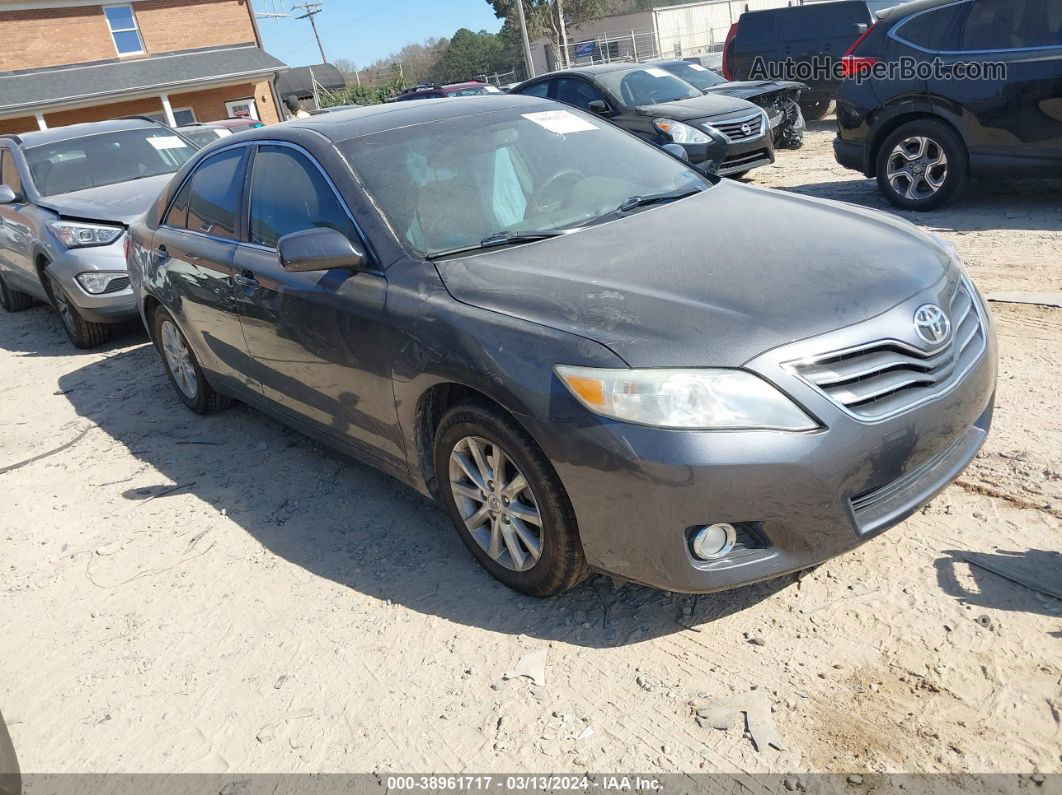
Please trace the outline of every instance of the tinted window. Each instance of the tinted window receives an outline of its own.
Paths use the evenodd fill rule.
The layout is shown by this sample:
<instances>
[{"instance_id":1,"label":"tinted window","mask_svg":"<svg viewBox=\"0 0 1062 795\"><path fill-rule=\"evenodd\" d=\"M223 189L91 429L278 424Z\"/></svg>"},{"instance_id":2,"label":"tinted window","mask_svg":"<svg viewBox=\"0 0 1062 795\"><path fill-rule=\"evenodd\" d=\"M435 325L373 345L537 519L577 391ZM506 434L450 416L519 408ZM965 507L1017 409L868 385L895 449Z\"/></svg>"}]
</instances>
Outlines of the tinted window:
<instances>
[{"instance_id":1,"label":"tinted window","mask_svg":"<svg viewBox=\"0 0 1062 795\"><path fill-rule=\"evenodd\" d=\"M526 87L520 90L519 94L547 98L549 91L550 81L543 81Z\"/></svg>"},{"instance_id":2,"label":"tinted window","mask_svg":"<svg viewBox=\"0 0 1062 795\"><path fill-rule=\"evenodd\" d=\"M703 90L722 83L727 82L723 77L699 64L683 61L668 63L662 67L691 84Z\"/></svg>"},{"instance_id":3,"label":"tinted window","mask_svg":"<svg viewBox=\"0 0 1062 795\"><path fill-rule=\"evenodd\" d=\"M812 8L805 10L801 8L799 12L786 14L781 17L780 34L781 41L799 41L822 38L826 35L823 27L826 23L825 15L821 13L821 9Z\"/></svg>"},{"instance_id":4,"label":"tinted window","mask_svg":"<svg viewBox=\"0 0 1062 795\"><path fill-rule=\"evenodd\" d=\"M234 238L236 209L241 187L243 148L223 152L208 158L198 167L192 177L188 205L187 228L191 231L202 232L216 237Z\"/></svg>"},{"instance_id":5,"label":"tinted window","mask_svg":"<svg viewBox=\"0 0 1062 795\"><path fill-rule=\"evenodd\" d=\"M21 179L9 150L4 149L0 151L0 183L8 186L18 195L22 195L23 189Z\"/></svg>"},{"instance_id":6,"label":"tinted window","mask_svg":"<svg viewBox=\"0 0 1062 795\"><path fill-rule=\"evenodd\" d=\"M306 156L285 147L262 146L256 155L252 179L250 217L250 242L275 248L279 238L291 233L319 227L334 229L355 240L356 233L335 192L317 167Z\"/></svg>"},{"instance_id":7,"label":"tinted window","mask_svg":"<svg viewBox=\"0 0 1062 795\"><path fill-rule=\"evenodd\" d=\"M163 223L168 226L182 229L187 227L188 209L188 199L191 188L191 179L185 181L185 182L174 201Z\"/></svg>"},{"instance_id":8,"label":"tinted window","mask_svg":"<svg viewBox=\"0 0 1062 795\"><path fill-rule=\"evenodd\" d=\"M946 36L962 13L966 10L966 5L955 5L926 12L912 17L906 21L899 24L896 29L896 35L902 39L923 48L933 50L942 46Z\"/></svg>"},{"instance_id":9,"label":"tinted window","mask_svg":"<svg viewBox=\"0 0 1062 795\"><path fill-rule=\"evenodd\" d=\"M1062 17L1057 0L975 0L965 23L960 46L963 50L1017 49L1050 46L1062 46Z\"/></svg>"},{"instance_id":10,"label":"tinted window","mask_svg":"<svg viewBox=\"0 0 1062 795\"><path fill-rule=\"evenodd\" d=\"M848 37L853 40L861 34L856 25L863 24L870 26L875 21L864 4L857 3L834 7L826 6L819 10L823 12L815 20L816 24L821 27L822 31L821 35L827 38L843 38Z\"/></svg>"},{"instance_id":11,"label":"tinted window","mask_svg":"<svg viewBox=\"0 0 1062 795\"><path fill-rule=\"evenodd\" d=\"M25 154L31 177L40 195L49 196L176 172L197 149L168 128L153 127L98 134L25 149Z\"/></svg>"},{"instance_id":12,"label":"tinted window","mask_svg":"<svg viewBox=\"0 0 1062 795\"><path fill-rule=\"evenodd\" d=\"M776 15L772 14L745 14L740 18L737 36L737 40L743 45L748 45L752 46L772 43L775 37Z\"/></svg>"},{"instance_id":13,"label":"tinted window","mask_svg":"<svg viewBox=\"0 0 1062 795\"><path fill-rule=\"evenodd\" d=\"M602 95L590 84L582 80L569 78L557 79L556 100L584 109L588 108L590 102L596 100L604 101Z\"/></svg>"}]
</instances>

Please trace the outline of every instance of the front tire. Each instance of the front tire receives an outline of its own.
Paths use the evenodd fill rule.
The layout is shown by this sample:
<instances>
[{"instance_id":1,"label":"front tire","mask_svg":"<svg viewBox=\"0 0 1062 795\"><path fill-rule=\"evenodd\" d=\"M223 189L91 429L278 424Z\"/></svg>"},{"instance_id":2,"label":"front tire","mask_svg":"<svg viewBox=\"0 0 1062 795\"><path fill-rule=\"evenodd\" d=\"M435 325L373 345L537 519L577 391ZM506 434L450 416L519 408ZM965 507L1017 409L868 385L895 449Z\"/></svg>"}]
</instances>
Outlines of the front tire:
<instances>
[{"instance_id":1,"label":"front tire","mask_svg":"<svg viewBox=\"0 0 1062 795\"><path fill-rule=\"evenodd\" d=\"M831 104L831 99L819 99L817 100L802 100L799 104L805 119L810 120L821 120L828 114Z\"/></svg>"},{"instance_id":2,"label":"front tire","mask_svg":"<svg viewBox=\"0 0 1062 795\"><path fill-rule=\"evenodd\" d=\"M438 497L465 545L493 577L514 590L536 597L551 597L573 588L589 574L572 505L550 462L526 432L511 417L495 407L476 401L460 402L443 416L436 433L434 463L438 481Z\"/></svg>"},{"instance_id":3,"label":"front tire","mask_svg":"<svg viewBox=\"0 0 1062 795\"><path fill-rule=\"evenodd\" d=\"M33 297L25 293L19 291L13 290L7 286L2 276L0 276L0 305L6 311L10 313L18 312L26 309L33 305L34 301Z\"/></svg>"},{"instance_id":4,"label":"front tire","mask_svg":"<svg viewBox=\"0 0 1062 795\"><path fill-rule=\"evenodd\" d=\"M920 119L903 125L891 133L883 142L878 152L875 169L879 189L890 203L902 209L920 211L931 210L957 198L965 188L968 181L968 155L962 140L951 128L940 122L930 119Z\"/></svg>"},{"instance_id":5,"label":"front tire","mask_svg":"<svg viewBox=\"0 0 1062 795\"><path fill-rule=\"evenodd\" d=\"M214 390L207 381L191 347L170 314L166 310L158 308L152 318L152 337L163 361L168 376L179 398L193 412L203 415L221 410L231 405L233 399Z\"/></svg>"},{"instance_id":6,"label":"front tire","mask_svg":"<svg viewBox=\"0 0 1062 795\"><path fill-rule=\"evenodd\" d=\"M59 315L64 330L74 346L80 349L87 349L97 347L107 342L111 337L111 326L87 321L81 315L65 290L55 277L46 275L48 290L53 306Z\"/></svg>"}]
</instances>

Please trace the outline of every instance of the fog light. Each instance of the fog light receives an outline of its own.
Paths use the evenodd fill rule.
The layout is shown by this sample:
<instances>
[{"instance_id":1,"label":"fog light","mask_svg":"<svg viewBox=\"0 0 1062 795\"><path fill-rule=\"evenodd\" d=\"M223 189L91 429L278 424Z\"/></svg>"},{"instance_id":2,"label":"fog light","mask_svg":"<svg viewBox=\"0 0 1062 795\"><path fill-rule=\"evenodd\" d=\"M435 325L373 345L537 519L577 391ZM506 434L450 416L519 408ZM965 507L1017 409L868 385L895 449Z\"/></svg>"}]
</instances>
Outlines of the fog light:
<instances>
[{"instance_id":1,"label":"fog light","mask_svg":"<svg viewBox=\"0 0 1062 795\"><path fill-rule=\"evenodd\" d=\"M80 285L89 293L95 295L101 294L105 292L113 280L127 276L126 272L102 272L92 271L77 274L76 278Z\"/></svg>"},{"instance_id":2,"label":"fog light","mask_svg":"<svg viewBox=\"0 0 1062 795\"><path fill-rule=\"evenodd\" d=\"M736 540L736 531L733 525L726 523L718 523L700 528L694 532L691 541L692 553L701 560L711 560L721 558L727 554L734 548Z\"/></svg>"}]
</instances>

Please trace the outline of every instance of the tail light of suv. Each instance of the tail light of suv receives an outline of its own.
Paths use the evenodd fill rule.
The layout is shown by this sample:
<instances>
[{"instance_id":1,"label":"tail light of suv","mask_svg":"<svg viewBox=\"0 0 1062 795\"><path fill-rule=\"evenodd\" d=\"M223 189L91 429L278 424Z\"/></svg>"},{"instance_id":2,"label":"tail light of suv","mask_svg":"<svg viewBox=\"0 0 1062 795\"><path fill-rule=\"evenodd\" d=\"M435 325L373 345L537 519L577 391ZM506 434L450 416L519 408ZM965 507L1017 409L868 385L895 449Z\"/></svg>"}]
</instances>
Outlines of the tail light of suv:
<instances>
[{"instance_id":1,"label":"tail light of suv","mask_svg":"<svg viewBox=\"0 0 1062 795\"><path fill-rule=\"evenodd\" d=\"M730 27L725 40L722 59L722 68L723 76L728 80L732 81L736 79L734 74L733 63L733 43L737 33L738 27L738 22L734 22Z\"/></svg>"},{"instance_id":2,"label":"tail light of suv","mask_svg":"<svg viewBox=\"0 0 1062 795\"><path fill-rule=\"evenodd\" d=\"M843 78L849 78L857 76L867 70L879 61L878 57L858 53L860 47L874 29L877 23L869 27L854 41L841 58L841 65Z\"/></svg>"}]
</instances>

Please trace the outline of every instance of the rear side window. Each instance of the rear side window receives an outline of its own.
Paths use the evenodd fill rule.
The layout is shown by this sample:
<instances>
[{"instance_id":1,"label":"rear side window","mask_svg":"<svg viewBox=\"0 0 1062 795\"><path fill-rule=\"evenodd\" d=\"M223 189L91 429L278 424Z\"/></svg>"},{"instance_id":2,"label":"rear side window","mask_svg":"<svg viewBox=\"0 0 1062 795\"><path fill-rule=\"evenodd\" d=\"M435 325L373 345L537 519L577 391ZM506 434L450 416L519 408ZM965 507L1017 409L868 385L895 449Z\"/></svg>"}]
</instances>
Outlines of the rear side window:
<instances>
[{"instance_id":1,"label":"rear side window","mask_svg":"<svg viewBox=\"0 0 1062 795\"><path fill-rule=\"evenodd\" d=\"M356 232L338 197L319 169L305 155L285 147L261 146L256 156L253 171L250 207L250 242L274 248L281 237L296 232L320 227L333 229L356 241Z\"/></svg>"},{"instance_id":2,"label":"rear side window","mask_svg":"<svg viewBox=\"0 0 1062 795\"><path fill-rule=\"evenodd\" d=\"M1062 14L1058 13L1058 0L975 0L965 23L961 40L960 49L968 51L1035 48L1039 47L1062 46Z\"/></svg>"},{"instance_id":3,"label":"rear side window","mask_svg":"<svg viewBox=\"0 0 1062 795\"><path fill-rule=\"evenodd\" d=\"M199 232L216 237L235 239L235 222L237 202L242 184L242 162L245 150L240 148L223 152L206 159L196 170L191 179L191 187L188 199L187 228L191 231Z\"/></svg>"},{"instance_id":4,"label":"rear side window","mask_svg":"<svg viewBox=\"0 0 1062 795\"><path fill-rule=\"evenodd\" d=\"M823 31L822 35L827 38L834 38L851 37L853 40L861 34L858 25L863 24L870 26L874 20L866 6L860 3L854 3L834 7L827 5L818 10L822 12L817 21L821 26Z\"/></svg>"},{"instance_id":5,"label":"rear side window","mask_svg":"<svg viewBox=\"0 0 1062 795\"><path fill-rule=\"evenodd\" d=\"M968 9L968 4L959 4L936 9L913 16L902 22L896 27L895 35L902 40L928 50L947 48L950 33L954 33L957 29L959 17Z\"/></svg>"}]
</instances>

